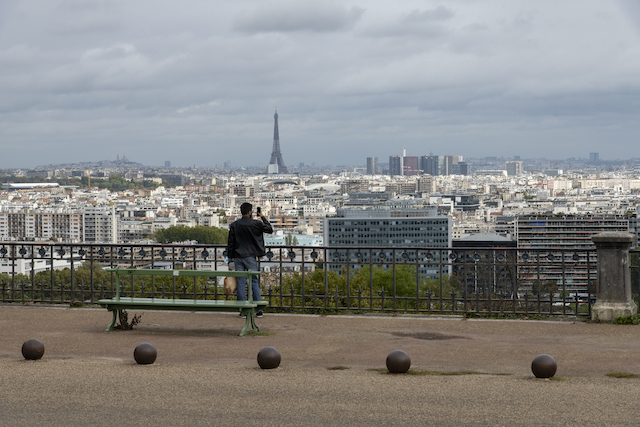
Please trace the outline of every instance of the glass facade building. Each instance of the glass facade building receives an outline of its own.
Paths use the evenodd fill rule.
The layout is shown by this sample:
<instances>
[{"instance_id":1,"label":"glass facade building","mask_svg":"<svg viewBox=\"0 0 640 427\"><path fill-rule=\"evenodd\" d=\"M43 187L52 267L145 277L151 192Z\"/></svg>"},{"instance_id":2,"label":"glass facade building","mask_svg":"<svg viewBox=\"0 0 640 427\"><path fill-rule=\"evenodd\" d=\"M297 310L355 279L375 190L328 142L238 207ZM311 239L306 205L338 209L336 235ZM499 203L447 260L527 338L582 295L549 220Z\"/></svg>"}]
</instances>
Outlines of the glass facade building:
<instances>
[{"instance_id":1,"label":"glass facade building","mask_svg":"<svg viewBox=\"0 0 640 427\"><path fill-rule=\"evenodd\" d=\"M329 263L329 269L340 270L340 263L356 260L360 260L363 266L373 258L389 259L394 256L399 259L411 262L426 262L418 267L422 275L431 277L440 274L438 264L443 252L436 250L428 250L428 248L451 248L452 225L451 218L447 216L437 216L437 206L403 207L394 207L386 205L359 209L338 209L338 217L325 217L324 232L324 242L327 247L334 248ZM351 250L350 248L363 248L363 250ZM433 264L427 266L426 258ZM385 248L398 249L390 251Z\"/></svg>"}]
</instances>

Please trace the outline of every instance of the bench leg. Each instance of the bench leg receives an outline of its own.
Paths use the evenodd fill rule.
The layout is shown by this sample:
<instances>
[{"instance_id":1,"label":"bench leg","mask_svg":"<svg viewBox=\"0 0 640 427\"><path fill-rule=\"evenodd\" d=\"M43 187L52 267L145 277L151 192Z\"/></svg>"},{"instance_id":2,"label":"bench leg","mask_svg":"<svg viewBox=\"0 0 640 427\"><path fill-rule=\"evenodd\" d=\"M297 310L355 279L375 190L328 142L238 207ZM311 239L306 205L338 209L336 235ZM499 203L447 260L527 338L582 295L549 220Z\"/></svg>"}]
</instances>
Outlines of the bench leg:
<instances>
[{"instance_id":1,"label":"bench leg","mask_svg":"<svg viewBox=\"0 0 640 427\"><path fill-rule=\"evenodd\" d=\"M240 336L244 336L249 330L254 331L259 331L259 329L255 323L255 309L241 309L242 314L246 316L245 324L239 335Z\"/></svg>"},{"instance_id":2,"label":"bench leg","mask_svg":"<svg viewBox=\"0 0 640 427\"><path fill-rule=\"evenodd\" d=\"M256 310L254 309L252 310L251 311L251 322L252 330L260 331L256 324L255 321L255 316Z\"/></svg>"},{"instance_id":3,"label":"bench leg","mask_svg":"<svg viewBox=\"0 0 640 427\"><path fill-rule=\"evenodd\" d=\"M114 309L115 310L111 310L113 314L113 317L111 323L110 323L105 331L106 332L112 331L116 323L117 318L117 314L122 310L118 310Z\"/></svg>"}]
</instances>

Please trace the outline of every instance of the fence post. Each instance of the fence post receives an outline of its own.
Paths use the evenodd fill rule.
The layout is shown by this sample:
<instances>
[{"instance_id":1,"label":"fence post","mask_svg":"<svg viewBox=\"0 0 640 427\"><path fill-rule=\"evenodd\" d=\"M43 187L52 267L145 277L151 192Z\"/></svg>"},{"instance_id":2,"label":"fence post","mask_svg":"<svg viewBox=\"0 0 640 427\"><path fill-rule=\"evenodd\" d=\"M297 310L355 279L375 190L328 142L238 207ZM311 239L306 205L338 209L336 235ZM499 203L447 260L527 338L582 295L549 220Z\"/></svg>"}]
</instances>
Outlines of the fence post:
<instances>
[{"instance_id":1,"label":"fence post","mask_svg":"<svg viewBox=\"0 0 640 427\"><path fill-rule=\"evenodd\" d=\"M637 313L637 307L632 299L630 273L630 259L629 250L633 241L633 235L625 232L604 232L591 237L597 249L597 271L596 302L592 309L592 320L612 321L619 317L632 315Z\"/></svg>"}]
</instances>

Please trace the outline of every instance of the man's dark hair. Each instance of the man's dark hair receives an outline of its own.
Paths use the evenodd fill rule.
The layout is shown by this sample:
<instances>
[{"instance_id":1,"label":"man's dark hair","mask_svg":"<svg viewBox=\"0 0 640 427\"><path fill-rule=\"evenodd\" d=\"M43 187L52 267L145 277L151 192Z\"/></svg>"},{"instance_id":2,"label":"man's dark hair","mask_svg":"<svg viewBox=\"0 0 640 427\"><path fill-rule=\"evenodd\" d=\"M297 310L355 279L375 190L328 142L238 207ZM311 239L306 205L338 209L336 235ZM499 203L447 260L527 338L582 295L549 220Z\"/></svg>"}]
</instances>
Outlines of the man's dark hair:
<instances>
[{"instance_id":1,"label":"man's dark hair","mask_svg":"<svg viewBox=\"0 0 640 427\"><path fill-rule=\"evenodd\" d=\"M240 207L241 214L244 216L245 215L252 211L252 204L245 202Z\"/></svg>"}]
</instances>

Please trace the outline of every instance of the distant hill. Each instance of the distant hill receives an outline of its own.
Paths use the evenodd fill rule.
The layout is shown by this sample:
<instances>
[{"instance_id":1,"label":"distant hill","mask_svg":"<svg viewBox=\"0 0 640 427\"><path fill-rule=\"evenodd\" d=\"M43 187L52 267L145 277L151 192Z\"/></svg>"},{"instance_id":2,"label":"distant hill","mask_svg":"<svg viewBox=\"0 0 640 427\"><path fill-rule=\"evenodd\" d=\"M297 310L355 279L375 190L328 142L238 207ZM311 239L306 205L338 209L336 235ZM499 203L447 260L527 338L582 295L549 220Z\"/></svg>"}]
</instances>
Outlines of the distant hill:
<instances>
[{"instance_id":1,"label":"distant hill","mask_svg":"<svg viewBox=\"0 0 640 427\"><path fill-rule=\"evenodd\" d=\"M52 169L56 168L71 169L86 169L102 167L103 168L116 168L121 167L134 168L139 169L148 167L140 163L130 161L124 157L124 160L105 160L88 162L57 164L41 165L33 169Z\"/></svg>"}]
</instances>

